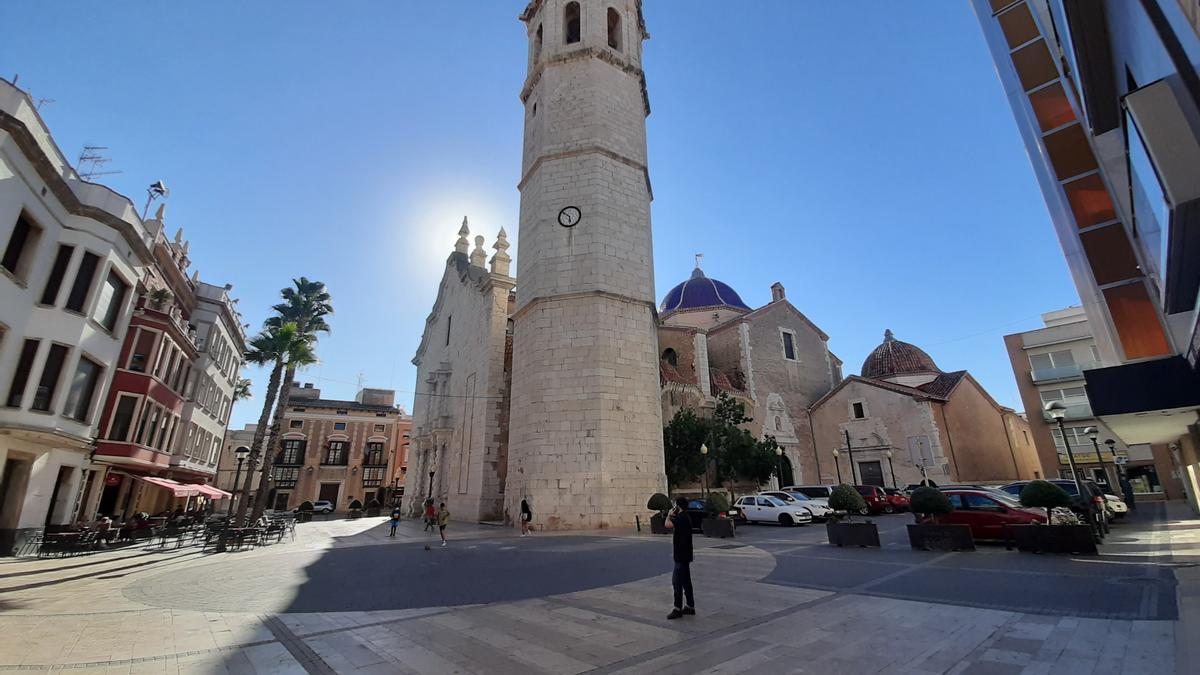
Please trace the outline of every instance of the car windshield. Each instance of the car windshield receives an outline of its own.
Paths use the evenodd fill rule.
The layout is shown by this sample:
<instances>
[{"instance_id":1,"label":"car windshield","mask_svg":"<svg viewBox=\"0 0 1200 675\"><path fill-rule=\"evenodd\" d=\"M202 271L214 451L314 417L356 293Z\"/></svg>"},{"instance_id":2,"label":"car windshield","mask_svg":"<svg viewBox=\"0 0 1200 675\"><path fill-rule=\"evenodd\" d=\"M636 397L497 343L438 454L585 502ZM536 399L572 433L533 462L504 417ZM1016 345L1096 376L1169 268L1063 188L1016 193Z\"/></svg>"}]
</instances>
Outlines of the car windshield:
<instances>
[{"instance_id":1,"label":"car windshield","mask_svg":"<svg viewBox=\"0 0 1200 675\"><path fill-rule=\"evenodd\" d=\"M826 489L822 487L802 487L797 490L810 497L823 497L827 495Z\"/></svg>"},{"instance_id":2,"label":"car windshield","mask_svg":"<svg viewBox=\"0 0 1200 675\"><path fill-rule=\"evenodd\" d=\"M811 499L807 496L802 493L798 492L789 492L788 494L794 499L798 501L811 501Z\"/></svg>"},{"instance_id":3,"label":"car windshield","mask_svg":"<svg viewBox=\"0 0 1200 675\"><path fill-rule=\"evenodd\" d=\"M1019 501L1019 500L1004 492L999 490L989 490L985 492L991 497L1007 506L1021 508L1022 506Z\"/></svg>"},{"instance_id":4,"label":"car windshield","mask_svg":"<svg viewBox=\"0 0 1200 675\"><path fill-rule=\"evenodd\" d=\"M705 510L705 502L702 500L690 500L688 503L688 510Z\"/></svg>"},{"instance_id":5,"label":"car windshield","mask_svg":"<svg viewBox=\"0 0 1200 675\"><path fill-rule=\"evenodd\" d=\"M768 501L771 505L776 506L785 506L785 503L777 498L768 495L760 496L760 499L764 499Z\"/></svg>"},{"instance_id":6,"label":"car windshield","mask_svg":"<svg viewBox=\"0 0 1200 675\"><path fill-rule=\"evenodd\" d=\"M767 495L782 501L786 502L795 501L795 498L787 493L781 492L772 492Z\"/></svg>"}]
</instances>

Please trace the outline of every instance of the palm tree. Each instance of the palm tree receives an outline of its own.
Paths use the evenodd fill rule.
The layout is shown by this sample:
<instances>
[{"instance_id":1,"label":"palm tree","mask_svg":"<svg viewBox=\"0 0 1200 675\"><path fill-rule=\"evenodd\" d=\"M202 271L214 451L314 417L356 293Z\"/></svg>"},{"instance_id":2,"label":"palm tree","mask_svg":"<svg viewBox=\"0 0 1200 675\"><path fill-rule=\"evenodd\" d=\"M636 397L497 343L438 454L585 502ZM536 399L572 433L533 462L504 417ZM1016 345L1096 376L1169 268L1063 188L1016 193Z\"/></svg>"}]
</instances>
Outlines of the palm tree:
<instances>
[{"instance_id":1,"label":"palm tree","mask_svg":"<svg viewBox=\"0 0 1200 675\"><path fill-rule=\"evenodd\" d=\"M303 277L293 280L293 286L280 291L284 302L273 306L276 316L268 318L265 323L268 328L294 323L298 334L306 340L309 354L291 354L286 360L286 372L275 403L276 407L263 457L263 471L261 475L258 493L264 497L256 500L252 518L257 520L266 508L266 499L274 458L281 442L281 424L290 401L291 385L295 378L297 369L315 363L317 358L311 352L319 333L327 333L331 331L325 317L333 313L330 294L326 290L324 283Z\"/></svg>"},{"instance_id":2,"label":"palm tree","mask_svg":"<svg viewBox=\"0 0 1200 675\"><path fill-rule=\"evenodd\" d=\"M246 378L238 377L234 384L232 396L234 402L252 398L252 390L253 382Z\"/></svg>"}]
</instances>

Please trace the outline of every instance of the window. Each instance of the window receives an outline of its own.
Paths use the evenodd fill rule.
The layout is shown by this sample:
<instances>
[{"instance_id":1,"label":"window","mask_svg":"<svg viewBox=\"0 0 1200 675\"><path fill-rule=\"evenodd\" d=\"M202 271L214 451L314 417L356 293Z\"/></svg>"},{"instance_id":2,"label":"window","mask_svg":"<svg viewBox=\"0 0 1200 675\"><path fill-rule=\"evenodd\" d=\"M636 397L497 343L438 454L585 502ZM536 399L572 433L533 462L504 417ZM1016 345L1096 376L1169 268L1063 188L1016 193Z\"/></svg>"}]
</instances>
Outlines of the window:
<instances>
[{"instance_id":1,"label":"window","mask_svg":"<svg viewBox=\"0 0 1200 675\"><path fill-rule=\"evenodd\" d=\"M273 467L273 477L276 488L293 488L298 481L300 468L296 467Z\"/></svg>"},{"instance_id":2,"label":"window","mask_svg":"<svg viewBox=\"0 0 1200 675\"><path fill-rule=\"evenodd\" d=\"M782 426L781 425L781 418L778 416L774 416L774 429L777 431L781 430Z\"/></svg>"},{"instance_id":3,"label":"window","mask_svg":"<svg viewBox=\"0 0 1200 675\"><path fill-rule=\"evenodd\" d=\"M100 258L91 252L85 252L79 266L69 295L66 304L67 309L77 312L82 312L86 304Z\"/></svg>"},{"instance_id":4,"label":"window","mask_svg":"<svg viewBox=\"0 0 1200 675\"><path fill-rule=\"evenodd\" d=\"M307 408L299 407L295 407L291 410L293 410L293 412L305 412Z\"/></svg>"},{"instance_id":5,"label":"window","mask_svg":"<svg viewBox=\"0 0 1200 675\"><path fill-rule=\"evenodd\" d=\"M536 30L533 55L533 61L536 63L540 57L543 44L543 27L540 23Z\"/></svg>"},{"instance_id":6,"label":"window","mask_svg":"<svg viewBox=\"0 0 1200 675\"><path fill-rule=\"evenodd\" d=\"M383 443L379 442L368 442L365 447L363 464L377 466L386 465L387 461L386 455L384 454Z\"/></svg>"},{"instance_id":7,"label":"window","mask_svg":"<svg viewBox=\"0 0 1200 675\"><path fill-rule=\"evenodd\" d=\"M41 378L36 389L31 409L42 411L49 411L59 382L65 360L69 351L68 347L58 344L52 344L43 367Z\"/></svg>"},{"instance_id":8,"label":"window","mask_svg":"<svg viewBox=\"0 0 1200 675\"><path fill-rule=\"evenodd\" d=\"M609 7L607 11L608 46L619 51L621 50L621 17L618 11L614 8Z\"/></svg>"},{"instance_id":9,"label":"window","mask_svg":"<svg viewBox=\"0 0 1200 675\"><path fill-rule=\"evenodd\" d=\"M385 417L388 415L385 413L376 413L375 416L378 417Z\"/></svg>"},{"instance_id":10,"label":"window","mask_svg":"<svg viewBox=\"0 0 1200 675\"><path fill-rule=\"evenodd\" d=\"M294 429L298 429L303 428L303 420L289 420L289 428Z\"/></svg>"},{"instance_id":11,"label":"window","mask_svg":"<svg viewBox=\"0 0 1200 675\"><path fill-rule=\"evenodd\" d=\"M854 419L863 419L866 417L865 410L865 406L863 402L852 402L852 411Z\"/></svg>"},{"instance_id":12,"label":"window","mask_svg":"<svg viewBox=\"0 0 1200 675\"><path fill-rule=\"evenodd\" d=\"M156 333L142 329L140 329L128 365L128 369L135 372L145 372L147 367L147 362L154 347L156 337Z\"/></svg>"},{"instance_id":13,"label":"window","mask_svg":"<svg viewBox=\"0 0 1200 675\"><path fill-rule=\"evenodd\" d=\"M40 341L35 339L25 339L11 383L6 405L10 407L20 407L26 389L32 366Z\"/></svg>"},{"instance_id":14,"label":"window","mask_svg":"<svg viewBox=\"0 0 1200 675\"><path fill-rule=\"evenodd\" d=\"M41 228L37 227L33 222L22 215L18 219L11 233L2 258L0 262L0 266L20 280L24 281L41 234Z\"/></svg>"},{"instance_id":15,"label":"window","mask_svg":"<svg viewBox=\"0 0 1200 675\"><path fill-rule=\"evenodd\" d=\"M283 441L282 449L278 456L277 463L284 465L295 465L302 464L307 441L303 439L287 439Z\"/></svg>"},{"instance_id":16,"label":"window","mask_svg":"<svg viewBox=\"0 0 1200 675\"><path fill-rule=\"evenodd\" d=\"M137 428L135 434L129 441L139 444L144 444L144 439L147 427L152 427L157 418L157 407L147 399L145 405L143 405Z\"/></svg>"},{"instance_id":17,"label":"window","mask_svg":"<svg viewBox=\"0 0 1200 675\"><path fill-rule=\"evenodd\" d=\"M40 300L41 304L53 306L56 302L69 263L74 250L74 246L64 245L59 245L47 282Z\"/></svg>"},{"instance_id":18,"label":"window","mask_svg":"<svg viewBox=\"0 0 1200 675\"><path fill-rule=\"evenodd\" d=\"M327 448L325 456L322 461L322 464L333 465L346 465L347 455L346 451L347 443L342 441L330 441Z\"/></svg>"},{"instance_id":19,"label":"window","mask_svg":"<svg viewBox=\"0 0 1200 675\"><path fill-rule=\"evenodd\" d=\"M962 496L965 501L967 508L977 510L1002 511L1003 507L996 501L986 496L974 494L966 494Z\"/></svg>"},{"instance_id":20,"label":"window","mask_svg":"<svg viewBox=\"0 0 1200 675\"><path fill-rule=\"evenodd\" d=\"M676 351L672 348L666 348L662 354L661 359L674 368L678 366L678 357Z\"/></svg>"},{"instance_id":21,"label":"window","mask_svg":"<svg viewBox=\"0 0 1200 675\"><path fill-rule=\"evenodd\" d=\"M385 468L381 467L364 467L363 472L363 487L377 487L381 485L384 477Z\"/></svg>"},{"instance_id":22,"label":"window","mask_svg":"<svg viewBox=\"0 0 1200 675\"><path fill-rule=\"evenodd\" d=\"M86 422L101 369L99 365L85 357L81 357L71 382L64 413L79 421Z\"/></svg>"},{"instance_id":23,"label":"window","mask_svg":"<svg viewBox=\"0 0 1200 675\"><path fill-rule=\"evenodd\" d=\"M336 422L334 425L334 429L337 430L345 430L347 427L347 423L343 422Z\"/></svg>"},{"instance_id":24,"label":"window","mask_svg":"<svg viewBox=\"0 0 1200 675\"><path fill-rule=\"evenodd\" d=\"M784 356L786 360L796 360L795 352L794 335L790 332L784 331L782 332Z\"/></svg>"},{"instance_id":25,"label":"window","mask_svg":"<svg viewBox=\"0 0 1200 675\"><path fill-rule=\"evenodd\" d=\"M133 396L121 395L118 400L107 437L108 440L123 442L128 440L129 432L132 425L137 402L137 398Z\"/></svg>"},{"instance_id":26,"label":"window","mask_svg":"<svg viewBox=\"0 0 1200 675\"><path fill-rule=\"evenodd\" d=\"M373 427L374 432L384 432L385 430L385 425L381 424L374 424Z\"/></svg>"},{"instance_id":27,"label":"window","mask_svg":"<svg viewBox=\"0 0 1200 675\"><path fill-rule=\"evenodd\" d=\"M342 410L337 410L336 413L338 415L347 415L348 411L344 409L340 409Z\"/></svg>"},{"instance_id":28,"label":"window","mask_svg":"<svg viewBox=\"0 0 1200 675\"><path fill-rule=\"evenodd\" d=\"M580 23L581 17L580 6L578 2L570 2L565 6L564 17L564 26L565 44L579 43L581 36L581 28Z\"/></svg>"},{"instance_id":29,"label":"window","mask_svg":"<svg viewBox=\"0 0 1200 675\"><path fill-rule=\"evenodd\" d=\"M450 345L450 338L452 322L452 316L448 314L447 319L445 341L445 345Z\"/></svg>"},{"instance_id":30,"label":"window","mask_svg":"<svg viewBox=\"0 0 1200 675\"><path fill-rule=\"evenodd\" d=\"M1029 440L1027 431L1026 430L1022 430L1023 439L1025 444L1029 444Z\"/></svg>"},{"instance_id":31,"label":"window","mask_svg":"<svg viewBox=\"0 0 1200 675\"><path fill-rule=\"evenodd\" d=\"M1072 352L1068 350L1062 350L1044 354L1030 355L1030 360L1031 366L1036 370L1067 367L1075 365L1075 363Z\"/></svg>"},{"instance_id":32,"label":"window","mask_svg":"<svg viewBox=\"0 0 1200 675\"><path fill-rule=\"evenodd\" d=\"M110 271L102 287L96 309L95 316L105 328L111 332L115 329L117 321L123 307L129 287L115 272Z\"/></svg>"}]
</instances>

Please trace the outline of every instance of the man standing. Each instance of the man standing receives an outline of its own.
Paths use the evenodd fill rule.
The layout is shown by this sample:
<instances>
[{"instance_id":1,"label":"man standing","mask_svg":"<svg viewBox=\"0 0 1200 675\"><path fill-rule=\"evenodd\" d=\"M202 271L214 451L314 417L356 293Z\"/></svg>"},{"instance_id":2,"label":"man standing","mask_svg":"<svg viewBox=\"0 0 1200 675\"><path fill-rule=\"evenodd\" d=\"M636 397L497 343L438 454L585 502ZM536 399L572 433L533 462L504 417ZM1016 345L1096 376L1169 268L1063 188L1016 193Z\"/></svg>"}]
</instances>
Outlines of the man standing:
<instances>
[{"instance_id":1,"label":"man standing","mask_svg":"<svg viewBox=\"0 0 1200 675\"><path fill-rule=\"evenodd\" d=\"M674 569L672 579L674 598L674 608L667 618L671 620L687 615L695 615L693 588L690 573L690 564L693 560L692 525L687 512L687 500L680 496L676 501L676 505L669 514L665 525L667 529L673 530L673 551ZM686 605L682 604L686 595Z\"/></svg>"}]
</instances>

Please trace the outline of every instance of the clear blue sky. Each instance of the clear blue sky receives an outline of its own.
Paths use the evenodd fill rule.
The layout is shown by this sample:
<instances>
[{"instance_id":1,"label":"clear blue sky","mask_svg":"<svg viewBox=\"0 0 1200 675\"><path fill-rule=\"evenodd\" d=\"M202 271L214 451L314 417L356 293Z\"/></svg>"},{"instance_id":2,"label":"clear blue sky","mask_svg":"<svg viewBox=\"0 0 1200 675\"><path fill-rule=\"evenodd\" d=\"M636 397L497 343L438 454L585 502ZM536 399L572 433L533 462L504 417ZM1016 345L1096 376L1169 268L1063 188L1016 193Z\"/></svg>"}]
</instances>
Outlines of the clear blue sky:
<instances>
[{"instance_id":1,"label":"clear blue sky","mask_svg":"<svg viewBox=\"0 0 1200 675\"><path fill-rule=\"evenodd\" d=\"M501 225L516 239L522 110L517 97L525 72L526 47L521 0L306 2L282 3L5 2L1 8L0 74L49 102L41 110L63 151L74 158L84 144L104 145L120 173L101 180L142 204L147 184L161 178L169 185L168 229L183 226L202 279L233 284L246 318L256 330L282 287L301 274L326 282L335 299L334 332L320 341L321 365L301 374L331 397L352 397L360 370L369 386L392 387L410 408L416 371L410 363L463 214L490 242ZM1002 404L1021 408L1001 335L1038 326L1038 313L1078 303L1042 200L974 16L965 2L715 2L647 1L645 63L653 112L649 124L657 295L688 276L695 252L704 252L706 273L732 285L752 307L768 302L770 283L781 280L791 301L831 336L830 345L854 374L886 329L928 351L943 369L969 369ZM236 425L256 420L260 397L234 409ZM265 374L247 371L261 389Z\"/></svg>"}]
</instances>

